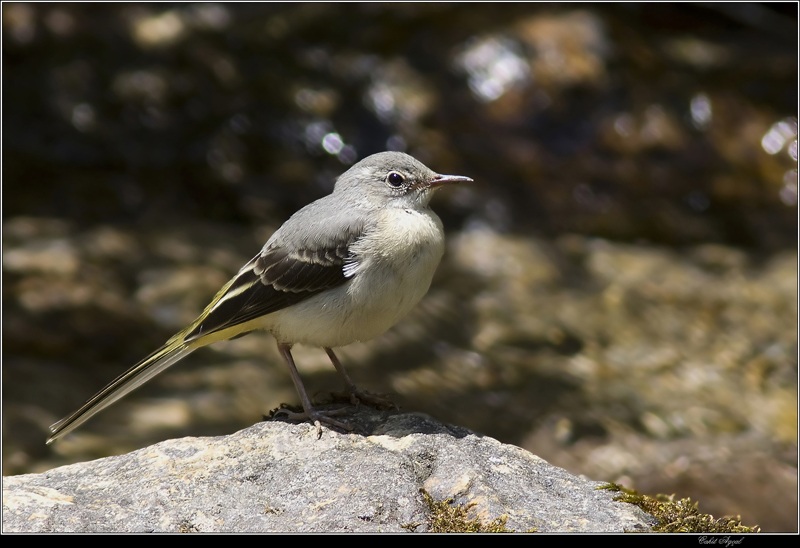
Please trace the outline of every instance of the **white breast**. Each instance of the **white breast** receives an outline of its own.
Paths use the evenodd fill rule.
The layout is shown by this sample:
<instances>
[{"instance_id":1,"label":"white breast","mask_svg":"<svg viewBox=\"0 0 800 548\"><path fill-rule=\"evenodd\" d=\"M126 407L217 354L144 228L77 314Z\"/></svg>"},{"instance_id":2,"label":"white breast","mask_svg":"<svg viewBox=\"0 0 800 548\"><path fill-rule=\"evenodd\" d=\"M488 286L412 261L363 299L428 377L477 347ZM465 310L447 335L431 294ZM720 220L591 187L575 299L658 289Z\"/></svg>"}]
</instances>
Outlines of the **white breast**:
<instances>
[{"instance_id":1,"label":"white breast","mask_svg":"<svg viewBox=\"0 0 800 548\"><path fill-rule=\"evenodd\" d=\"M431 210L395 209L381 212L381 222L353 246L352 250L358 258L358 265L351 280L344 285L272 314L265 318L265 327L282 343L303 343L316 346L334 347L371 339L385 332L409 312L427 292L436 269L444 252L444 236L441 221Z\"/></svg>"}]
</instances>

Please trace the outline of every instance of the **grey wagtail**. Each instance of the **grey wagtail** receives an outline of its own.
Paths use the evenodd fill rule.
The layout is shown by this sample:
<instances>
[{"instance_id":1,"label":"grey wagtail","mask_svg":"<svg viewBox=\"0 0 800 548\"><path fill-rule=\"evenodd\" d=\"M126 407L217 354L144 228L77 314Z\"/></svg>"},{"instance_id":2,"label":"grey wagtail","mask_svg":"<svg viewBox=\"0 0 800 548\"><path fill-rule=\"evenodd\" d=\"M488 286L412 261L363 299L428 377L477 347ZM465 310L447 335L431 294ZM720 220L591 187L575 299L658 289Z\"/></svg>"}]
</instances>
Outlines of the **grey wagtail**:
<instances>
[{"instance_id":1,"label":"grey wagtail","mask_svg":"<svg viewBox=\"0 0 800 548\"><path fill-rule=\"evenodd\" d=\"M438 174L411 156L398 152L381 152L359 161L337 179L332 193L298 210L272 235L260 251L216 295L197 320L168 340L164 345L111 382L77 410L50 427L49 445L198 348L260 329L270 332L275 338L301 400L303 412L279 411L292 420L313 420L320 434L320 422L349 430L349 426L331 417L337 412L314 409L293 361L290 348L296 343L322 347L345 382L351 399L370 401L370 394L358 390L331 348L371 339L385 332L407 314L426 293L445 249L442 222L428 205L436 189L449 184L472 181L469 177Z\"/></svg>"}]
</instances>

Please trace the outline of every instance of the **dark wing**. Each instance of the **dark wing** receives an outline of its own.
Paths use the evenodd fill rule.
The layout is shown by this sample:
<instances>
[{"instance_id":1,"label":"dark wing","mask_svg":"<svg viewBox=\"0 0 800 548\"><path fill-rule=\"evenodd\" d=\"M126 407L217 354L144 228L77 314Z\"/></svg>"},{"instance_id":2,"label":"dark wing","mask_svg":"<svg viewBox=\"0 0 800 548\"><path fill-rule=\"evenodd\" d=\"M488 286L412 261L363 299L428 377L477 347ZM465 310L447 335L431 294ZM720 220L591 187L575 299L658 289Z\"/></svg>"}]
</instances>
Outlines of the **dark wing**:
<instances>
[{"instance_id":1,"label":"dark wing","mask_svg":"<svg viewBox=\"0 0 800 548\"><path fill-rule=\"evenodd\" d=\"M337 236L314 244L305 241L301 246L279 243L282 239L273 237L260 253L245 265L239 272L218 294L200 317L184 336L184 341L189 342L204 335L232 327L295 304L328 289L344 284L353 275L355 259L349 251L350 245L360 236L361 228L348 223L339 231L332 231Z\"/></svg>"}]
</instances>

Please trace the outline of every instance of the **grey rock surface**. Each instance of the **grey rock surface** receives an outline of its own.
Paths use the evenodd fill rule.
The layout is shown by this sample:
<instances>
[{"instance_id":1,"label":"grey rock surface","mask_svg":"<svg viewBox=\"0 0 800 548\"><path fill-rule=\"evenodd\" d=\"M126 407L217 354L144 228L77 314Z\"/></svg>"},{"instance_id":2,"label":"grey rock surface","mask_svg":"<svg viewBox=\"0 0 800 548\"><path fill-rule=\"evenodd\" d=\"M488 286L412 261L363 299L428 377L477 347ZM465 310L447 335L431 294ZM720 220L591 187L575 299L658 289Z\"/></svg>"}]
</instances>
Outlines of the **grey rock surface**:
<instances>
[{"instance_id":1,"label":"grey rock surface","mask_svg":"<svg viewBox=\"0 0 800 548\"><path fill-rule=\"evenodd\" d=\"M260 423L228 436L175 438L126 454L56 468L40 474L3 477L3 532L426 532L430 510L421 493L422 488L438 501L453 499L453 504L470 505L469 516L487 522L506 515L506 528L519 532L603 532L648 531L654 520L635 506L613 501L613 493L597 489L601 484L573 475L520 448L460 428L442 424L426 415L377 411L361 408L344 417L355 429L347 434L324 428L319 440L314 426L273 421Z\"/></svg>"}]
</instances>

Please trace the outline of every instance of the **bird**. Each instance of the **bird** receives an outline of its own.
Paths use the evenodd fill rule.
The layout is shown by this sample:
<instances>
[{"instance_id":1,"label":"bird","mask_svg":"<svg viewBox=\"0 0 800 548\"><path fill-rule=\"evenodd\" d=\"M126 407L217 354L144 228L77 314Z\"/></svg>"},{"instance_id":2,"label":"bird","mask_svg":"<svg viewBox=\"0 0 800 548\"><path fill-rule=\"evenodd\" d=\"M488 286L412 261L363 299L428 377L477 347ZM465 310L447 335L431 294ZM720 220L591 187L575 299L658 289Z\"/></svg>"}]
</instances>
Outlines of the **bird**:
<instances>
[{"instance_id":1,"label":"bird","mask_svg":"<svg viewBox=\"0 0 800 548\"><path fill-rule=\"evenodd\" d=\"M321 424L350 430L347 424L334 418L343 410L319 410L311 403L290 351L295 344L322 347L344 382L352 402L380 403L381 399L357 387L332 349L379 336L401 320L426 294L446 248L442 221L429 205L434 192L443 187L474 181L470 177L438 174L407 153L388 151L370 155L350 167L336 179L332 192L295 212L272 235L263 246L213 298L196 320L167 340L165 344L110 382L77 410L50 426L49 444L60 439L109 406L199 348L261 329L272 334L299 396L303 411L277 410L291 420L312 422L321 436Z\"/></svg>"}]
</instances>

